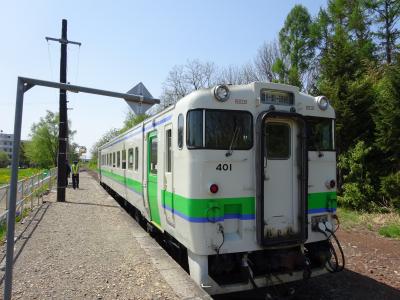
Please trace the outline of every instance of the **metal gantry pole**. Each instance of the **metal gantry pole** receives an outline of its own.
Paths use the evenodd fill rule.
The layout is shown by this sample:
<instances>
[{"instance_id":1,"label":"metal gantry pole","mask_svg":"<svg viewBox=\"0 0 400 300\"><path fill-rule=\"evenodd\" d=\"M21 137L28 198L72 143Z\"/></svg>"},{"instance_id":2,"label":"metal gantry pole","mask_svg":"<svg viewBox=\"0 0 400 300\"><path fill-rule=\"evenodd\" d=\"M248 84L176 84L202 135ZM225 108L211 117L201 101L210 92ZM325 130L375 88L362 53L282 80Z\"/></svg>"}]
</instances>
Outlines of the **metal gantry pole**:
<instances>
[{"instance_id":1,"label":"metal gantry pole","mask_svg":"<svg viewBox=\"0 0 400 300\"><path fill-rule=\"evenodd\" d=\"M66 174L66 169L68 130L67 107L66 93L67 91L63 89L60 89L59 98L59 127L58 160L57 164L58 168L58 175L57 198L57 202L65 202ZM67 71L67 20L63 19L62 22L61 53L60 62L60 83L66 83Z\"/></svg>"},{"instance_id":2,"label":"metal gantry pole","mask_svg":"<svg viewBox=\"0 0 400 300\"><path fill-rule=\"evenodd\" d=\"M17 87L15 112L14 131L14 139L12 156L11 175L10 189L8 201L7 229L6 256L6 270L5 274L4 297L5 300L10 300L12 295L12 277L14 253L14 236L15 224L16 202L18 179L18 172L19 158L21 134L22 116L23 109L24 83L22 79L18 78Z\"/></svg>"},{"instance_id":3,"label":"metal gantry pole","mask_svg":"<svg viewBox=\"0 0 400 300\"><path fill-rule=\"evenodd\" d=\"M114 92L106 90L97 89L67 84L41 80L30 78L18 77L17 86L15 114L14 127L14 139L11 170L11 179L9 187L8 200L7 228L6 265L4 291L4 300L10 300L12 296L12 283L14 256L14 251L15 219L18 182L18 171L20 147L22 118L24 95L24 93L35 85L53 88L62 89L66 91L81 92L124 99L129 102L149 104L153 105L161 103L159 99L148 98L138 95ZM43 181L39 177L39 186L43 186Z\"/></svg>"}]
</instances>

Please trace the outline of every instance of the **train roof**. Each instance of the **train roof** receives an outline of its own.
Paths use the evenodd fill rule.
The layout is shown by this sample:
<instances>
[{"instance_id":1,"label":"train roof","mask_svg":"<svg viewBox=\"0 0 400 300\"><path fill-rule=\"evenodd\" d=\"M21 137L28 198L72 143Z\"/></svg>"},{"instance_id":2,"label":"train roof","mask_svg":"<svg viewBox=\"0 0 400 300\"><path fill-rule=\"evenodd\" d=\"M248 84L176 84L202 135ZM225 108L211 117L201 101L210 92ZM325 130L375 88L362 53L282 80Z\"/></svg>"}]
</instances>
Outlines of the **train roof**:
<instances>
[{"instance_id":1,"label":"train roof","mask_svg":"<svg viewBox=\"0 0 400 300\"><path fill-rule=\"evenodd\" d=\"M185 111L191 109L201 108L239 110L247 110L252 111L255 107L264 106L263 110L267 110L271 104L266 104L261 102L261 91L273 91L282 93L289 93L293 95L294 103L290 106L294 108L297 113L306 116L311 116L335 119L335 112L330 104L325 111L319 108L318 101L324 96L315 97L307 94L300 91L298 87L280 83L262 82L252 82L252 83L240 85L226 85L230 92L230 96L228 100L224 102L215 101L214 92L215 87L199 89L187 95L174 104L157 113L101 146L100 149L107 147L122 138L133 133L137 130L141 130L146 125L169 111L176 109ZM288 109L288 105L281 107L277 103L277 109L284 108Z\"/></svg>"}]
</instances>

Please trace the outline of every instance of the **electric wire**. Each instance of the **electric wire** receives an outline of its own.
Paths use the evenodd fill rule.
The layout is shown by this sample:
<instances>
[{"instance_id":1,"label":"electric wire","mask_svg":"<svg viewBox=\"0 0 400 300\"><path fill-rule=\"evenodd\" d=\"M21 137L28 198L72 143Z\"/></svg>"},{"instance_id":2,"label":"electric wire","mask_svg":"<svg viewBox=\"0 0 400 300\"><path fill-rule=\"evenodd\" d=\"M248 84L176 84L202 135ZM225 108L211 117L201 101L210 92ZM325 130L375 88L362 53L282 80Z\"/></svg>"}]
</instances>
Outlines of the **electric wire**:
<instances>
[{"instance_id":1,"label":"electric wire","mask_svg":"<svg viewBox=\"0 0 400 300\"><path fill-rule=\"evenodd\" d=\"M338 228L338 227L333 231L326 227L325 223L322 223L325 225L325 229L326 231L320 229L320 233L321 231L326 237L329 244L330 249L330 253L334 256L335 264L333 266L331 260L328 260L327 263L329 267L329 269L327 266L327 270L332 273L339 272L343 270L345 265L345 258L343 250L340 243L335 234L335 233ZM332 238L333 238L340 252L342 262L340 265L339 260L339 259L335 248L332 242ZM327 230L330 234L330 237L326 232Z\"/></svg>"}]
</instances>

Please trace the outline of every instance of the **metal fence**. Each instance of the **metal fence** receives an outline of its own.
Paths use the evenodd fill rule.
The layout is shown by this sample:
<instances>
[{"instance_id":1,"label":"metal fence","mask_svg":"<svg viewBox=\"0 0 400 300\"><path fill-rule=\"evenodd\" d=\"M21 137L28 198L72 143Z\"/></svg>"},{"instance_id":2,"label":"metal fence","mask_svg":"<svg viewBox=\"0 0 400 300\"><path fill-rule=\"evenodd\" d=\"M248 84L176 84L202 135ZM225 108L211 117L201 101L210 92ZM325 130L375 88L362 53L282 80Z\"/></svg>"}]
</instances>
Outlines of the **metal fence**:
<instances>
[{"instance_id":1,"label":"metal fence","mask_svg":"<svg viewBox=\"0 0 400 300\"><path fill-rule=\"evenodd\" d=\"M45 171L28 178L18 181L16 203L16 216L22 216L25 208L33 209L34 205L39 205L43 198L44 193L51 189L56 184L57 172L57 167L49 170ZM4 186L0 186L0 225L6 220L8 211L8 201L10 185L6 185Z\"/></svg>"}]
</instances>

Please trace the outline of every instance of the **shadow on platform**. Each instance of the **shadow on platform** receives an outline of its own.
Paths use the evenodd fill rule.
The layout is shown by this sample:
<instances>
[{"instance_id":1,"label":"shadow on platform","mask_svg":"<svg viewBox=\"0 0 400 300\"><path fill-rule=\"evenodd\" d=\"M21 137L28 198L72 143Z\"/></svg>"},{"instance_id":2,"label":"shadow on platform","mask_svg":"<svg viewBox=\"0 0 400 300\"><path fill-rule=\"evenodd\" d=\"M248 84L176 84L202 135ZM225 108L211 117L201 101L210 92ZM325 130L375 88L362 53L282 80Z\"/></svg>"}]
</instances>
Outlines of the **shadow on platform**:
<instances>
[{"instance_id":1,"label":"shadow on platform","mask_svg":"<svg viewBox=\"0 0 400 300\"><path fill-rule=\"evenodd\" d=\"M215 296L214 299L297 299L304 300L313 299L317 300L324 299L328 300L351 299L391 299L396 300L400 299L400 290L394 288L388 285L379 282L371 278L355 272L346 269L340 273L328 274L309 279L308 281L302 281L294 283L285 284L274 287L264 288L243 292L232 293ZM291 288L295 291L293 295L288 295L288 292ZM271 298L266 295L270 294Z\"/></svg>"}]
</instances>

